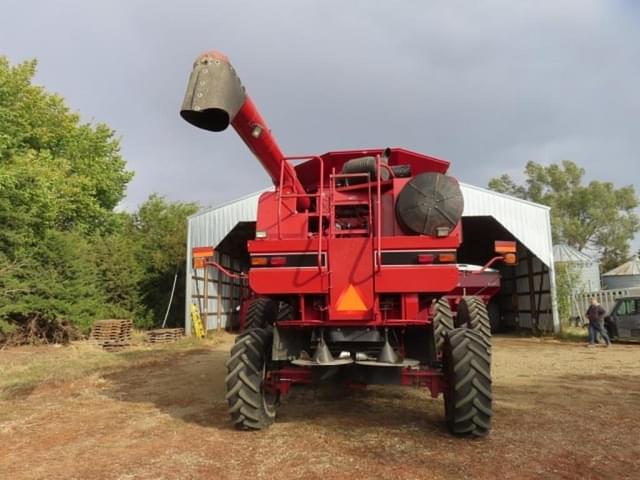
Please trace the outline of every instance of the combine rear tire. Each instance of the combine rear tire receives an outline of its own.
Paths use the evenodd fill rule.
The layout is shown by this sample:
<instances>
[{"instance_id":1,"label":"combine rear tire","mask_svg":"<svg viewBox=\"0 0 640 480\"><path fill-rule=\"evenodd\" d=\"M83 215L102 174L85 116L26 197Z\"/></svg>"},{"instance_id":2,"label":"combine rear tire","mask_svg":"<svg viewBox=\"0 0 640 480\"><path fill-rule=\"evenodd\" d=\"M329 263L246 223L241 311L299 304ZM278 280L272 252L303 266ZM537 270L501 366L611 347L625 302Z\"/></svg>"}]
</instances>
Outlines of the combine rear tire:
<instances>
[{"instance_id":1,"label":"combine rear tire","mask_svg":"<svg viewBox=\"0 0 640 480\"><path fill-rule=\"evenodd\" d=\"M435 302L433 319L432 320L434 343L436 358L440 359L442 356L442 349L444 344L445 338L449 331L453 330L454 326L453 315L448 300L442 298Z\"/></svg>"},{"instance_id":2,"label":"combine rear tire","mask_svg":"<svg viewBox=\"0 0 640 480\"><path fill-rule=\"evenodd\" d=\"M485 437L489 432L491 427L492 407L491 378L490 370L491 360L490 350L487 349L479 332L464 328L459 328L451 331L446 337L444 347L444 366L447 384L444 396L445 404L445 414L448 428L453 435L464 437Z\"/></svg>"},{"instance_id":3,"label":"combine rear tire","mask_svg":"<svg viewBox=\"0 0 640 480\"><path fill-rule=\"evenodd\" d=\"M280 301L276 319L278 321L284 321L293 319L293 309L292 305L286 302Z\"/></svg>"},{"instance_id":4,"label":"combine rear tire","mask_svg":"<svg viewBox=\"0 0 640 480\"><path fill-rule=\"evenodd\" d=\"M278 307L278 303L266 297L258 297L251 300L250 301L244 323L244 330L248 330L254 328L265 328L273 324L276 318Z\"/></svg>"},{"instance_id":5,"label":"combine rear tire","mask_svg":"<svg viewBox=\"0 0 640 480\"><path fill-rule=\"evenodd\" d=\"M488 349L491 347L491 326L488 312L485 304L481 297L475 296L464 296L458 306L457 312L456 327L465 327L481 334Z\"/></svg>"},{"instance_id":6,"label":"combine rear tire","mask_svg":"<svg viewBox=\"0 0 640 480\"><path fill-rule=\"evenodd\" d=\"M236 428L243 430L257 430L265 428L275 420L278 396L265 391L264 384L267 374L267 367L271 350L273 333L271 329L265 329L255 328L244 332L237 337L227 364L228 374L225 379L226 389L226 397L232 422Z\"/></svg>"}]
</instances>

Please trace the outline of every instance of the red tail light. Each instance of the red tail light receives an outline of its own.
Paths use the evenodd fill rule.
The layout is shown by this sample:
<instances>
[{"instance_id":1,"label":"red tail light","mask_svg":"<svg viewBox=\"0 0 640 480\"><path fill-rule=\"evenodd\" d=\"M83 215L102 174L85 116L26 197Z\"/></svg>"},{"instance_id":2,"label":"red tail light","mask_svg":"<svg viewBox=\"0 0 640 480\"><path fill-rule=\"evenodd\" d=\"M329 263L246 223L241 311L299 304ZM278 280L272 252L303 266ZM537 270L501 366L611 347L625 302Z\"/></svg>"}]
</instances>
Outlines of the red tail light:
<instances>
[{"instance_id":1,"label":"red tail light","mask_svg":"<svg viewBox=\"0 0 640 480\"><path fill-rule=\"evenodd\" d=\"M432 254L418 254L417 259L418 263L420 264L424 264L433 263L436 257Z\"/></svg>"},{"instance_id":2,"label":"red tail light","mask_svg":"<svg viewBox=\"0 0 640 480\"><path fill-rule=\"evenodd\" d=\"M286 265L286 257L282 256L279 256L275 257L270 257L270 265L273 266L282 266Z\"/></svg>"}]
</instances>

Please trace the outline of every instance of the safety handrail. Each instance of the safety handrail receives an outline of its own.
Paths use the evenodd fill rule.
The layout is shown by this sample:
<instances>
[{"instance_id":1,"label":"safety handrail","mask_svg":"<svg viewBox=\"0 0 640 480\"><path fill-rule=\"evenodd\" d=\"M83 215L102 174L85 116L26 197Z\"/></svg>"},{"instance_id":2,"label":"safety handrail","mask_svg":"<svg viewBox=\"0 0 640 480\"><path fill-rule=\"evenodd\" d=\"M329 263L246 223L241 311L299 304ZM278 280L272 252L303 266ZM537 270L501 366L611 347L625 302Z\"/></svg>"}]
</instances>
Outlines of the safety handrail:
<instances>
[{"instance_id":1,"label":"safety handrail","mask_svg":"<svg viewBox=\"0 0 640 480\"><path fill-rule=\"evenodd\" d=\"M323 215L323 207L324 185L324 162L322 158L316 155L311 155L307 156L293 156L285 157L281 165L280 178L280 182L278 190L277 223L278 239L281 239L281 228L280 224L281 216L281 207L283 198L296 198L304 196L310 199L312 198L316 199L316 206L318 214L318 243L317 260L318 270L322 271ZM318 190L315 194L303 193L282 193L283 186L285 165L287 162L301 160L310 160L317 159L319 163L319 180Z\"/></svg>"},{"instance_id":2,"label":"safety handrail","mask_svg":"<svg viewBox=\"0 0 640 480\"><path fill-rule=\"evenodd\" d=\"M318 217L318 246L317 257L318 269L322 270L322 248L324 236L323 224L325 187L324 182L324 163L322 157L315 155L305 155L301 156L286 156L281 164L279 186L277 193L277 227L278 239L282 239L281 232L281 222L282 200L286 198L295 198L306 197L310 199L316 199L316 206ZM335 184L335 179L346 178L354 178L359 177L368 179L368 195L369 215L370 235L375 237L374 256L377 271L381 270L382 234L382 212L381 201L382 179L381 170L386 169L390 178L396 177L391 167L381 161L381 156L376 154L376 177L375 181L376 195L376 211L375 220L373 215L372 188L370 174L366 172L358 173L336 173L332 171L329 177L329 188L330 196L329 201L330 215L329 236L335 235L333 218L335 192L338 191ZM319 177L317 193L299 193L295 192L283 193L285 166L291 161L317 159L319 163Z\"/></svg>"},{"instance_id":3,"label":"safety handrail","mask_svg":"<svg viewBox=\"0 0 640 480\"><path fill-rule=\"evenodd\" d=\"M318 271L322 271L322 249L323 227L323 205L324 181L323 183L324 175L324 162L321 157L317 157L320 163L319 197L317 201L318 217Z\"/></svg>"},{"instance_id":4,"label":"safety handrail","mask_svg":"<svg viewBox=\"0 0 640 480\"><path fill-rule=\"evenodd\" d=\"M381 271L381 236L382 232L381 227L381 217L382 219L381 210L381 167L382 163L379 153L376 157L376 190L377 188L376 197L376 244L376 250L374 258L376 265L376 271Z\"/></svg>"}]
</instances>

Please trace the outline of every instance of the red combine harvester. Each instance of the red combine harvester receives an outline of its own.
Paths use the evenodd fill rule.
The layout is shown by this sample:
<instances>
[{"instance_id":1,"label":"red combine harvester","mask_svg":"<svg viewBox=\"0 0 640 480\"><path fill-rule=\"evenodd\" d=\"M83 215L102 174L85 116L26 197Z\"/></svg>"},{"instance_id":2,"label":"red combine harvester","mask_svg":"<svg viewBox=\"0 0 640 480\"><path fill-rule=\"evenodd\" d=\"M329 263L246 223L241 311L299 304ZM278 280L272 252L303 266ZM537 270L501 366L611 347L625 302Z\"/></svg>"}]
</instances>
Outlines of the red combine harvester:
<instances>
[{"instance_id":1,"label":"red combine harvester","mask_svg":"<svg viewBox=\"0 0 640 480\"><path fill-rule=\"evenodd\" d=\"M489 433L492 413L491 375L491 335L485 303L495 289L495 274L485 268L496 260L515 263L515 242L496 242L497 256L477 271L465 271L457 265L457 251L462 241L463 197L457 180L447 175L448 161L399 148L351 150L308 156L285 157L225 55L209 51L196 59L180 114L187 122L209 131L223 131L231 124L274 181L276 191L263 193L259 200L255 239L247 242L250 256L249 285L254 295L246 306L245 328L231 350L226 381L228 407L233 423L240 429L262 429L274 421L279 400L289 392L291 385L341 380L347 384L395 384L428 388L434 398L443 392L447 425L454 435L478 437ZM466 296L471 290L483 295Z\"/></svg>"}]
</instances>

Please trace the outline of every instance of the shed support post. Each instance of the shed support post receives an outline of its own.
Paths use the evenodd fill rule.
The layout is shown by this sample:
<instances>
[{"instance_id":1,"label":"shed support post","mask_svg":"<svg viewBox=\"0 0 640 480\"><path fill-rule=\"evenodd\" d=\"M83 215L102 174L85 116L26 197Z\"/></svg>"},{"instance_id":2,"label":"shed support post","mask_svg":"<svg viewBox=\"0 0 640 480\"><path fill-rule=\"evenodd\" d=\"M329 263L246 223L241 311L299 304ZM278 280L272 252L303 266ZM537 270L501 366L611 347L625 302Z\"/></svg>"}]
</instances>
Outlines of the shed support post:
<instances>
[{"instance_id":1,"label":"shed support post","mask_svg":"<svg viewBox=\"0 0 640 480\"><path fill-rule=\"evenodd\" d=\"M533 271L533 258L530 252L527 256L527 272L529 289L530 307L529 311L532 330L535 332L539 331L538 319L538 315L537 311L535 285Z\"/></svg>"},{"instance_id":2,"label":"shed support post","mask_svg":"<svg viewBox=\"0 0 640 480\"><path fill-rule=\"evenodd\" d=\"M204 269L204 276L203 299L203 314L202 314L204 326L205 336L208 329L208 305L209 295L208 297L209 277L208 273L209 269L209 266L205 264Z\"/></svg>"},{"instance_id":3,"label":"shed support post","mask_svg":"<svg viewBox=\"0 0 640 480\"><path fill-rule=\"evenodd\" d=\"M219 274L218 284L217 295L217 315L216 328L217 332L221 332L222 318L222 294L221 289L222 291L223 285Z\"/></svg>"}]
</instances>

